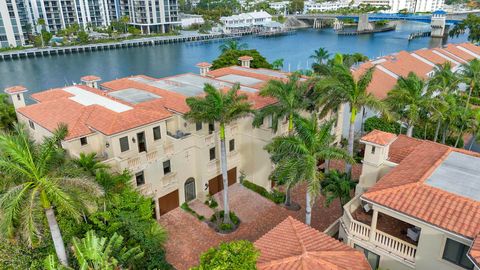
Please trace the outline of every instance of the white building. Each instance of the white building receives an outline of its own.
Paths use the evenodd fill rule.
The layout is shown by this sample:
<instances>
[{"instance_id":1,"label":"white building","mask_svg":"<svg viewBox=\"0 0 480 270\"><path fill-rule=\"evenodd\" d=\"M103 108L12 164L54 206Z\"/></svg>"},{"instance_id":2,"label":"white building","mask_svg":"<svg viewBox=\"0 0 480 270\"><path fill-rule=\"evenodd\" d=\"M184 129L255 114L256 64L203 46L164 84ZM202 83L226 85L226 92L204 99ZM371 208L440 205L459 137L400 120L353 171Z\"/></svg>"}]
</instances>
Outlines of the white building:
<instances>
[{"instance_id":1,"label":"white building","mask_svg":"<svg viewBox=\"0 0 480 270\"><path fill-rule=\"evenodd\" d=\"M221 17L220 20L223 25L224 31L233 31L250 29L256 27L261 27L268 23L272 21L272 16L268 13L264 11L255 12L243 13L226 17Z\"/></svg>"},{"instance_id":2,"label":"white building","mask_svg":"<svg viewBox=\"0 0 480 270\"><path fill-rule=\"evenodd\" d=\"M444 0L360 0L355 2L358 4L368 4L377 7L384 7L389 5L390 9L386 11L392 13L397 13L400 11L405 10L409 12L432 12L443 8Z\"/></svg>"},{"instance_id":3,"label":"white building","mask_svg":"<svg viewBox=\"0 0 480 270\"><path fill-rule=\"evenodd\" d=\"M331 2L320 2L320 3L313 1L309 1L304 3L304 13L317 12L321 12L325 11L336 10L342 8L346 8L350 6L350 2L341 1Z\"/></svg>"},{"instance_id":4,"label":"white building","mask_svg":"<svg viewBox=\"0 0 480 270\"><path fill-rule=\"evenodd\" d=\"M153 0L51 0L0 0L0 47L7 47L24 45L28 28L31 33L39 33L42 27L38 24L39 18L45 21L45 29L52 32L56 32L66 27L76 23L85 29L90 26L103 27L110 25L111 22L117 20L125 16L130 18L130 24L135 26L142 30L143 33L162 32L167 32L174 26L180 24L178 17L178 5L177 0L167 0L163 1Z\"/></svg>"},{"instance_id":5,"label":"white building","mask_svg":"<svg viewBox=\"0 0 480 270\"><path fill-rule=\"evenodd\" d=\"M205 22L202 16L200 15L192 15L184 14L186 15L181 15L181 24L182 28L189 27L193 25L200 25L204 23Z\"/></svg>"}]
</instances>

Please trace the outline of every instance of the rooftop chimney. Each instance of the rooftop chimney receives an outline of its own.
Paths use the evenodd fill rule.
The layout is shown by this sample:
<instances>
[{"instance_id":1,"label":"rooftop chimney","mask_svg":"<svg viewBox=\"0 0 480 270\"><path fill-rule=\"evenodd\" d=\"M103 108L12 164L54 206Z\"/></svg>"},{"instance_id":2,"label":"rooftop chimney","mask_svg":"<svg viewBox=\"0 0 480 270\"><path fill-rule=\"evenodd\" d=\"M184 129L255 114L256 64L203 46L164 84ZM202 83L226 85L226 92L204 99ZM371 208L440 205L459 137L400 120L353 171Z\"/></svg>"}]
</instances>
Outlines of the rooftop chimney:
<instances>
[{"instance_id":1,"label":"rooftop chimney","mask_svg":"<svg viewBox=\"0 0 480 270\"><path fill-rule=\"evenodd\" d=\"M26 105L25 102L24 95L23 93L29 91L23 86L17 85L19 86L15 86L9 87L4 89L4 92L8 94L10 97L13 104L15 108L16 109L27 106Z\"/></svg>"},{"instance_id":2,"label":"rooftop chimney","mask_svg":"<svg viewBox=\"0 0 480 270\"><path fill-rule=\"evenodd\" d=\"M195 66L199 67L200 71L200 75L202 76L206 76L209 71L210 71L210 67L213 65L207 62L202 62L200 63L199 63Z\"/></svg>"},{"instance_id":3,"label":"rooftop chimney","mask_svg":"<svg viewBox=\"0 0 480 270\"><path fill-rule=\"evenodd\" d=\"M98 88L98 82L101 81L101 78L93 75L86 75L88 76L81 77L81 82L90 87L94 88Z\"/></svg>"},{"instance_id":4,"label":"rooftop chimney","mask_svg":"<svg viewBox=\"0 0 480 270\"><path fill-rule=\"evenodd\" d=\"M237 59L240 61L241 61L241 66L246 68L250 68L250 64L253 59L253 57L249 56L245 55L247 56L242 56Z\"/></svg>"}]
</instances>

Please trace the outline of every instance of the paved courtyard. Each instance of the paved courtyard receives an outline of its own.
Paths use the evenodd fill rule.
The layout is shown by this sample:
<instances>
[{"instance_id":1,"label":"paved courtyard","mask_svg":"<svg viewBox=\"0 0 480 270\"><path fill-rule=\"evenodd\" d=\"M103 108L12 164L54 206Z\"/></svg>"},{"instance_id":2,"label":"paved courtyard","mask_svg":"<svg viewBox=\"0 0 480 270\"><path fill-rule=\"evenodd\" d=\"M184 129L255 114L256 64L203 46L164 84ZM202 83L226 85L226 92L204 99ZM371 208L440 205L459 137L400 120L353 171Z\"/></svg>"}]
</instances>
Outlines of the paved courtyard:
<instances>
[{"instance_id":1,"label":"paved courtyard","mask_svg":"<svg viewBox=\"0 0 480 270\"><path fill-rule=\"evenodd\" d=\"M237 183L231 186L229 190L231 208L239 217L242 222L238 230L233 233L226 235L219 234L210 229L206 223L200 221L192 215L179 208L171 211L162 217L160 222L168 232L168 240L165 246L167 259L176 269L181 270L187 269L198 264L200 255L209 248L217 245L222 242L243 239L254 241L277 225L287 217L291 216L301 221L305 220L305 199L306 185L300 185L292 191L292 199L301 205L302 209L298 211L290 211L272 202ZM322 231L340 217L341 213L338 199L328 208L324 207L324 198L319 195L313 208L312 219L312 227ZM201 205L202 202L195 201L190 204L193 209L198 210L207 215L211 213ZM222 205L221 192L215 195L218 204Z\"/></svg>"}]
</instances>

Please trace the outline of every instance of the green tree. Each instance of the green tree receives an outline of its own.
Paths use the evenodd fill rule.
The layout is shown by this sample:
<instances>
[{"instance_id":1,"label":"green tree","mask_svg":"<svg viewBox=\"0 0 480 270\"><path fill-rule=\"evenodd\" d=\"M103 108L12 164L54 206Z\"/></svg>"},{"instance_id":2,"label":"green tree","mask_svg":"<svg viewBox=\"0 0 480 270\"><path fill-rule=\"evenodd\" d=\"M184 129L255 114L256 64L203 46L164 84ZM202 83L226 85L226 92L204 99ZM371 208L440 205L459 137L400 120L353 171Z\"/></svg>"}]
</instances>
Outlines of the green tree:
<instances>
[{"instance_id":1,"label":"green tree","mask_svg":"<svg viewBox=\"0 0 480 270\"><path fill-rule=\"evenodd\" d=\"M236 40L234 39L230 39L226 41L221 45L219 46L219 50L220 50L222 54L228 51L236 51L247 50L248 48L248 44L244 43L240 43Z\"/></svg>"},{"instance_id":2,"label":"green tree","mask_svg":"<svg viewBox=\"0 0 480 270\"><path fill-rule=\"evenodd\" d=\"M313 54L309 57L314 60L316 64L324 64L325 61L329 59L330 55L330 53L326 49L322 47L317 50L314 51L314 54Z\"/></svg>"},{"instance_id":3,"label":"green tree","mask_svg":"<svg viewBox=\"0 0 480 270\"><path fill-rule=\"evenodd\" d=\"M343 214L343 206L351 200L351 195L352 189L356 187L356 182L352 181L350 177L345 173L341 173L335 170L332 170L325 175L325 179L321 182L322 192L326 199L325 203L328 208L337 197L340 201L340 207Z\"/></svg>"},{"instance_id":4,"label":"green tree","mask_svg":"<svg viewBox=\"0 0 480 270\"><path fill-rule=\"evenodd\" d=\"M400 77L393 89L389 92L385 101L393 112L395 113L400 120L406 123L408 128L406 135L412 138L414 125L417 124L421 115L421 110L428 110L431 98L425 91L426 83L414 73L410 72L407 77Z\"/></svg>"},{"instance_id":5,"label":"green tree","mask_svg":"<svg viewBox=\"0 0 480 270\"><path fill-rule=\"evenodd\" d=\"M108 239L105 237L98 237L92 229L86 233L85 237L81 239L73 238L72 243L73 254L80 269L103 270L125 269L131 266L134 266L135 261L139 260L144 254L138 246L128 249L123 246L123 237L115 233ZM65 269L64 267L58 266L54 256L49 255L44 262L45 269L50 270L56 270Z\"/></svg>"},{"instance_id":6,"label":"green tree","mask_svg":"<svg viewBox=\"0 0 480 270\"><path fill-rule=\"evenodd\" d=\"M77 37L78 41L82 44L85 44L89 42L89 34L85 31L82 30L77 33Z\"/></svg>"},{"instance_id":7,"label":"green tree","mask_svg":"<svg viewBox=\"0 0 480 270\"><path fill-rule=\"evenodd\" d=\"M59 127L50 138L46 138L41 144L37 145L32 142L23 126L17 125L14 133L5 133L0 136L0 170L11 178L8 188L0 196L0 210L2 217L0 221L0 232L5 236L11 238L18 234L31 246L35 245L41 240L43 220L39 216L42 211L46 217L51 235L58 258L63 265L68 264L64 243L55 215L55 210L80 222L82 214L94 211L96 207L94 198L102 195L103 191L96 183L86 178L67 178L53 174L58 156L64 153L58 143L66 136L67 132L66 126Z\"/></svg>"},{"instance_id":8,"label":"green tree","mask_svg":"<svg viewBox=\"0 0 480 270\"><path fill-rule=\"evenodd\" d=\"M81 152L79 158L74 160L75 163L80 167L91 174L91 175L95 176L98 170L105 169L109 168L107 167L109 166L104 163L100 162L97 158L96 153L93 152L88 154L82 153Z\"/></svg>"},{"instance_id":9,"label":"green tree","mask_svg":"<svg viewBox=\"0 0 480 270\"><path fill-rule=\"evenodd\" d=\"M474 93L477 97L480 92L480 60L474 58L470 63L466 63L462 64L462 67L460 72L461 80L468 85L468 94L464 111L463 115L464 119L470 106L470 99ZM459 141L463 134L464 122L463 122L457 138L456 142L454 146L457 147ZM480 23L478 26L480 27ZM480 17L479 18L480 21Z\"/></svg>"},{"instance_id":10,"label":"green tree","mask_svg":"<svg viewBox=\"0 0 480 270\"><path fill-rule=\"evenodd\" d=\"M12 130L17 120L14 106L13 105L10 101L10 97L6 94L0 94L0 130Z\"/></svg>"},{"instance_id":11,"label":"green tree","mask_svg":"<svg viewBox=\"0 0 480 270\"><path fill-rule=\"evenodd\" d=\"M468 40L474 43L479 42L480 40L480 16L478 16L474 14L469 14L466 19L465 19L461 22L455 25L449 32L449 36L451 37L458 36L468 30Z\"/></svg>"},{"instance_id":12,"label":"green tree","mask_svg":"<svg viewBox=\"0 0 480 270\"><path fill-rule=\"evenodd\" d=\"M300 117L295 119L295 134L291 135L276 137L265 147L269 152L273 151L282 158L278 161L272 174L276 177L282 177L286 178L285 182L307 182L306 203L306 212L305 223L310 225L311 221L311 217L312 205L316 197L320 192L320 183L324 178L324 174L318 170L318 163L323 160L345 160L352 164L354 161L345 150L332 146L334 138L331 134L333 121L328 122L319 127L316 115L312 115L310 119Z\"/></svg>"},{"instance_id":13,"label":"green tree","mask_svg":"<svg viewBox=\"0 0 480 270\"><path fill-rule=\"evenodd\" d=\"M41 18L40 18L37 20L37 24L40 25L40 36L41 46L42 48L45 47L45 42L43 36L43 34L44 28L46 24L45 19Z\"/></svg>"},{"instance_id":14,"label":"green tree","mask_svg":"<svg viewBox=\"0 0 480 270\"><path fill-rule=\"evenodd\" d=\"M298 13L302 13L304 10L304 0L290 0L290 2L288 6L288 9L289 13L293 14Z\"/></svg>"},{"instance_id":15,"label":"green tree","mask_svg":"<svg viewBox=\"0 0 480 270\"><path fill-rule=\"evenodd\" d=\"M272 68L275 70L281 70L283 68L284 64L284 60L282 57L281 59L277 59L272 62Z\"/></svg>"},{"instance_id":16,"label":"green tree","mask_svg":"<svg viewBox=\"0 0 480 270\"><path fill-rule=\"evenodd\" d=\"M343 104L347 104L350 108L351 112L349 124L348 147L348 152L353 159L354 147L355 121L358 113L362 111L364 107L379 112L388 117L390 116L387 105L366 90L372 80L373 68L367 70L359 79L355 79L349 68L343 64L343 57L337 54L331 65L330 75L319 81L316 86L319 96L317 100L318 104L322 108L320 116L324 116L330 112ZM352 167L351 163L346 163L346 172L350 176Z\"/></svg>"},{"instance_id":17,"label":"green tree","mask_svg":"<svg viewBox=\"0 0 480 270\"><path fill-rule=\"evenodd\" d=\"M256 263L259 256L259 251L255 249L254 245L250 242L246 240L239 240L220 244L218 247L211 248L200 256L200 265L191 269L194 270L209 270L213 269L218 270L232 270L230 269L252 270L256 270Z\"/></svg>"},{"instance_id":18,"label":"green tree","mask_svg":"<svg viewBox=\"0 0 480 270\"><path fill-rule=\"evenodd\" d=\"M185 101L191 110L185 114L185 117L195 122L214 123L218 123L220 127L219 133L220 141L220 148L221 166L223 181L223 202L224 206L223 208L225 213L224 218L224 223L231 224L230 217L230 211L228 197L228 181L227 172L228 168L227 164L226 141L225 126L234 121L251 113L251 105L247 100L247 96L243 94L238 94L239 84L235 84L230 90L226 91L219 90L207 83L204 88L205 96L203 97L190 97Z\"/></svg>"},{"instance_id":19,"label":"green tree","mask_svg":"<svg viewBox=\"0 0 480 270\"><path fill-rule=\"evenodd\" d=\"M124 33L127 33L129 29L128 30L128 25L130 22L130 17L128 16L122 16L119 20L119 22L123 24L124 27L123 28Z\"/></svg>"},{"instance_id":20,"label":"green tree","mask_svg":"<svg viewBox=\"0 0 480 270\"><path fill-rule=\"evenodd\" d=\"M306 84L300 81L300 76L294 74L289 77L288 81L273 80L269 81L265 87L260 90L259 95L262 96L275 98L277 102L269 106L263 108L255 113L254 119L252 123L254 127L259 127L263 124L266 117L271 117L272 124L271 128L275 133L278 129L278 123L284 119L288 119L288 134L293 136L294 128L294 119L300 117L301 112L306 109L305 95L308 89ZM281 183L286 185L286 193L285 206L290 207L291 205L291 190L296 184L296 182L288 182L284 183ZM274 163L278 162L281 156L276 156L274 150L271 153L271 158Z\"/></svg>"},{"instance_id":21,"label":"green tree","mask_svg":"<svg viewBox=\"0 0 480 270\"><path fill-rule=\"evenodd\" d=\"M217 69L225 67L234 66L239 64L238 58L242 56L249 56L253 57L250 66L252 68L263 68L272 69L272 65L256 50L252 49L253 50L229 50L222 54L216 59L212 63L212 69Z\"/></svg>"}]
</instances>

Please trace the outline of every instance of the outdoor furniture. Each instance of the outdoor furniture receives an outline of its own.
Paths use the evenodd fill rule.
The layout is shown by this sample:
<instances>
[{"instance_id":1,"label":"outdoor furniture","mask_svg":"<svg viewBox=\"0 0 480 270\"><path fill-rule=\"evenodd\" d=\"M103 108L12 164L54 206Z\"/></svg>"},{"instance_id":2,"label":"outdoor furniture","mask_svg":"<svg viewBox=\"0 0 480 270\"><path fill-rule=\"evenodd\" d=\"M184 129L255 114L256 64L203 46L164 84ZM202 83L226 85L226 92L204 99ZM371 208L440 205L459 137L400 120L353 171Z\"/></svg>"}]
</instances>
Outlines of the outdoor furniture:
<instances>
[{"instance_id":1,"label":"outdoor furniture","mask_svg":"<svg viewBox=\"0 0 480 270\"><path fill-rule=\"evenodd\" d=\"M407 231L407 237L411 239L413 241L418 242L418 241L420 234L420 230L422 230L418 227L414 227L412 228L408 228Z\"/></svg>"}]
</instances>

